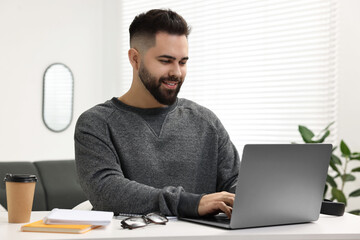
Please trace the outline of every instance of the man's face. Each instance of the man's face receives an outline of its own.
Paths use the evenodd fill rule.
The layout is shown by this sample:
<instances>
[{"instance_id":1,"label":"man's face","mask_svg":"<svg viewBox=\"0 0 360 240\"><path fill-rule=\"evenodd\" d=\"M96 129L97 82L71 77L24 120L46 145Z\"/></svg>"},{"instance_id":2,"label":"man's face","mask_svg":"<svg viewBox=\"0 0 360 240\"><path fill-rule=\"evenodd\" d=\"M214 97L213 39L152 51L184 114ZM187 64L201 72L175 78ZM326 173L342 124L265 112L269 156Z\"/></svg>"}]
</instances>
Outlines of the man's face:
<instances>
[{"instance_id":1,"label":"man's face","mask_svg":"<svg viewBox=\"0 0 360 240\"><path fill-rule=\"evenodd\" d=\"M155 46L148 49L144 56L143 60L141 61L138 74L140 79L146 88L159 103L166 105L170 105L175 102L179 91L186 75L186 63L188 59L188 45L187 38L183 35L180 36L176 35L172 35L161 32L156 35L156 42Z\"/></svg>"}]
</instances>

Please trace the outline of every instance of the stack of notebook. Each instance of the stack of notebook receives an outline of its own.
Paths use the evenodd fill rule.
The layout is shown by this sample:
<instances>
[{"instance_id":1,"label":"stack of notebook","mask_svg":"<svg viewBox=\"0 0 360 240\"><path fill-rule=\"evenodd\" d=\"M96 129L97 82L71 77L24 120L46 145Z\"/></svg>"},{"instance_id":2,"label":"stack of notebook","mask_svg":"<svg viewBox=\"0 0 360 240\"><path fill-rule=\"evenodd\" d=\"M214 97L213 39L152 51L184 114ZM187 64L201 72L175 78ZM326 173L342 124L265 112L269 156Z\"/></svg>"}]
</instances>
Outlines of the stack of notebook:
<instances>
[{"instance_id":1,"label":"stack of notebook","mask_svg":"<svg viewBox=\"0 0 360 240\"><path fill-rule=\"evenodd\" d=\"M53 209L44 219L21 226L21 231L40 232L46 232L69 233L84 233L98 227L108 225L111 221L113 214L112 212L96 211L73 210L63 209Z\"/></svg>"}]
</instances>

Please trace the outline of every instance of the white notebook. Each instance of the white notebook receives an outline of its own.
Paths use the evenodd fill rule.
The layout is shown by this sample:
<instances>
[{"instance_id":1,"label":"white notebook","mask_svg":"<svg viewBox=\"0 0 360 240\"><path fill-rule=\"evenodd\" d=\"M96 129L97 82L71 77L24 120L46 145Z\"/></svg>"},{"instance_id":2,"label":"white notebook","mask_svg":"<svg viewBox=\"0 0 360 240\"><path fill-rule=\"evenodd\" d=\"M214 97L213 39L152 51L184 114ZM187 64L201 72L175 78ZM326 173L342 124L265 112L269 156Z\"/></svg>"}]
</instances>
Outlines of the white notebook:
<instances>
[{"instance_id":1,"label":"white notebook","mask_svg":"<svg viewBox=\"0 0 360 240\"><path fill-rule=\"evenodd\" d=\"M89 224L90 225L108 225L111 221L113 217L113 212L99 211L77 210L65 209L61 209L55 208L42 220L46 224L70 224L85 225Z\"/></svg>"}]
</instances>

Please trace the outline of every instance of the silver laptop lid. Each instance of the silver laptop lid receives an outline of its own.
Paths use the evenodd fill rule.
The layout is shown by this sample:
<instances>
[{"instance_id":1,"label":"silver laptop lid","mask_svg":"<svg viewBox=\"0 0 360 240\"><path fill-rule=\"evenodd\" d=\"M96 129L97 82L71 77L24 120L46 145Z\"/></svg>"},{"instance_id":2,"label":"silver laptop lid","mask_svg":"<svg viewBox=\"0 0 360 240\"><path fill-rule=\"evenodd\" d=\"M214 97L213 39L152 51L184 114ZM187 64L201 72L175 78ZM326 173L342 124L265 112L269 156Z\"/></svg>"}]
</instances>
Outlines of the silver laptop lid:
<instances>
[{"instance_id":1,"label":"silver laptop lid","mask_svg":"<svg viewBox=\"0 0 360 240\"><path fill-rule=\"evenodd\" d=\"M244 147L239 176L236 191L236 196L230 226L232 228L241 228L296 223L313 221L318 219L320 211L328 168L332 150L332 144L249 144Z\"/></svg>"}]
</instances>

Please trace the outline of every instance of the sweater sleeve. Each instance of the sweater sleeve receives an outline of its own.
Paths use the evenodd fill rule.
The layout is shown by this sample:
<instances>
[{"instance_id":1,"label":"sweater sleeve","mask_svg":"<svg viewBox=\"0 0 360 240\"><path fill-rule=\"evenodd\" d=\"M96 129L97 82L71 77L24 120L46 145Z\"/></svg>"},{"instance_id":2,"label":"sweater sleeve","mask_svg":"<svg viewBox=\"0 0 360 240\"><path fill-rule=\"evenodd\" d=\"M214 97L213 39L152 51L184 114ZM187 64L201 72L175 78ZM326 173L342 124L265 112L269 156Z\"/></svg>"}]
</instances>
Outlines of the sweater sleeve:
<instances>
[{"instance_id":1,"label":"sweater sleeve","mask_svg":"<svg viewBox=\"0 0 360 240\"><path fill-rule=\"evenodd\" d=\"M186 104L190 110L196 109L197 115L201 116L201 121L205 121L209 123L216 134L213 138L217 141L216 145L217 149L216 158L217 165L216 182L216 192L226 191L228 192L235 193L237 181L240 165L240 159L239 155L235 146L232 142L228 133L221 122L219 118L211 110L201 106L191 101L187 100L182 100L187 102ZM211 151L214 146L210 146L208 150Z\"/></svg>"},{"instance_id":2,"label":"sweater sleeve","mask_svg":"<svg viewBox=\"0 0 360 240\"><path fill-rule=\"evenodd\" d=\"M219 119L215 116L216 120L214 124L218 134L218 164L217 171L218 169L217 180L217 192L223 191L227 191L232 193L236 193L235 192L237 181L240 165L240 158L236 148L230 139L230 137L222 124Z\"/></svg>"},{"instance_id":3,"label":"sweater sleeve","mask_svg":"<svg viewBox=\"0 0 360 240\"><path fill-rule=\"evenodd\" d=\"M99 117L95 117L85 112L78 120L75 131L75 153L76 165L80 183L86 195L96 210L112 211L116 214L123 213L145 214L151 212L160 212L167 215L197 216L197 210L201 195L197 194L186 193L182 187L167 186L162 189L156 188L136 182L126 178L123 173L120 160L111 142L111 137L108 131L106 123Z\"/></svg>"}]
</instances>

